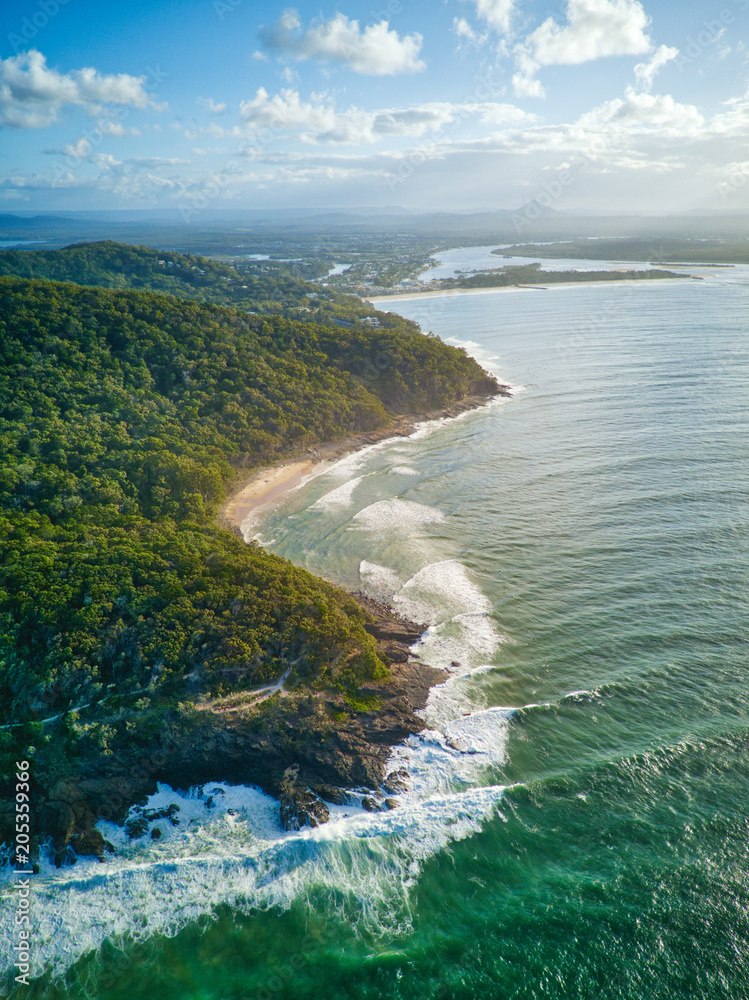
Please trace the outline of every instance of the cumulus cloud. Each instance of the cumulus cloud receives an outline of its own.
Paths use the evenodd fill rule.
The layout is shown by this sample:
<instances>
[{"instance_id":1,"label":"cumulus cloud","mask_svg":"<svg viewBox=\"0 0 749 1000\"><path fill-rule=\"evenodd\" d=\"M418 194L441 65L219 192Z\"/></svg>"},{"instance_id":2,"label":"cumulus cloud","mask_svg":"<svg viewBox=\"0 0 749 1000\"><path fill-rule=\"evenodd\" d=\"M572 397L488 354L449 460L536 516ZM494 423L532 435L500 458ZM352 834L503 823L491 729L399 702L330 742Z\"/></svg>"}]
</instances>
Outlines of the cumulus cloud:
<instances>
[{"instance_id":1,"label":"cumulus cloud","mask_svg":"<svg viewBox=\"0 0 749 1000\"><path fill-rule=\"evenodd\" d=\"M486 22L489 27L500 33L505 33L509 31L512 14L515 6L515 0L470 0L475 6L477 16Z\"/></svg>"},{"instance_id":2,"label":"cumulus cloud","mask_svg":"<svg viewBox=\"0 0 749 1000\"><path fill-rule=\"evenodd\" d=\"M532 116L512 105L493 102L478 102L462 104L435 102L412 107L369 111L353 107L340 111L320 97L313 97L309 102L302 101L297 91L286 89L271 97L264 88L260 88L254 98L241 104L240 116L245 126L255 130L269 129L280 133L287 132L299 133L305 141L325 143L371 144L387 137L405 136L418 138L426 134L437 132L448 124L469 116L478 116L485 125L517 124L532 120Z\"/></svg>"},{"instance_id":3,"label":"cumulus cloud","mask_svg":"<svg viewBox=\"0 0 749 1000\"><path fill-rule=\"evenodd\" d=\"M62 150L63 154L76 158L84 158L90 152L91 144L87 138L83 137L75 142L65 145Z\"/></svg>"},{"instance_id":4,"label":"cumulus cloud","mask_svg":"<svg viewBox=\"0 0 749 1000\"><path fill-rule=\"evenodd\" d=\"M455 17L453 20L453 31L461 42L477 42L479 37L466 19L462 17Z\"/></svg>"},{"instance_id":5,"label":"cumulus cloud","mask_svg":"<svg viewBox=\"0 0 749 1000\"><path fill-rule=\"evenodd\" d=\"M213 114L219 115L224 113L227 111L228 105L223 102L216 102L211 98L197 97L197 103Z\"/></svg>"},{"instance_id":6,"label":"cumulus cloud","mask_svg":"<svg viewBox=\"0 0 749 1000\"><path fill-rule=\"evenodd\" d=\"M519 96L543 96L543 89L535 79L536 72L543 66L580 64L602 58L621 55L638 55L651 51L652 44L647 32L650 20L639 0L567 0L566 12L567 23L561 26L553 17L549 17L516 48L518 71L513 79L515 91Z\"/></svg>"},{"instance_id":7,"label":"cumulus cloud","mask_svg":"<svg viewBox=\"0 0 749 1000\"><path fill-rule=\"evenodd\" d=\"M650 50L651 42L647 34L649 19L639 0L567 0L567 25L561 26L550 16L525 40L539 66L579 64L608 56L641 54Z\"/></svg>"},{"instance_id":8,"label":"cumulus cloud","mask_svg":"<svg viewBox=\"0 0 749 1000\"><path fill-rule=\"evenodd\" d=\"M314 60L344 64L357 73L368 75L388 75L419 72L427 67L419 57L423 39L419 33L400 37L385 20L361 29L358 20L352 20L338 12L333 18L316 23L303 32L298 12L293 8L288 8L274 25L260 28L259 35L266 48L281 56L299 61Z\"/></svg>"},{"instance_id":9,"label":"cumulus cloud","mask_svg":"<svg viewBox=\"0 0 749 1000\"><path fill-rule=\"evenodd\" d=\"M522 46L517 48L515 58L517 70L512 79L514 93L519 97L535 97L540 98L544 96L545 92L540 82L535 76L539 66Z\"/></svg>"},{"instance_id":10,"label":"cumulus cloud","mask_svg":"<svg viewBox=\"0 0 749 1000\"><path fill-rule=\"evenodd\" d=\"M125 105L142 109L154 105L144 87L146 77L134 77L126 74L104 75L92 68L84 68L63 74L47 66L45 57L35 49L0 61L0 126L23 129L48 127L57 121L61 110L70 106L82 107L89 115L99 114L105 104Z\"/></svg>"},{"instance_id":11,"label":"cumulus cloud","mask_svg":"<svg viewBox=\"0 0 749 1000\"><path fill-rule=\"evenodd\" d=\"M634 69L636 79L639 86L643 89L649 91L659 70L670 61L676 58L679 54L678 48L661 45L655 52L649 61L645 63L638 63Z\"/></svg>"},{"instance_id":12,"label":"cumulus cloud","mask_svg":"<svg viewBox=\"0 0 749 1000\"><path fill-rule=\"evenodd\" d=\"M580 117L579 124L584 127L607 124L629 129L669 129L675 131L684 138L691 134L697 134L705 126L705 120L696 107L676 102L671 95L656 95L635 92L632 88L628 88L624 98L617 98L607 102Z\"/></svg>"},{"instance_id":13,"label":"cumulus cloud","mask_svg":"<svg viewBox=\"0 0 749 1000\"><path fill-rule=\"evenodd\" d=\"M250 100L242 102L240 106L240 118L248 126L259 129L296 130L305 130L319 133L325 131L334 125L336 115L331 107L320 102L303 102L298 92L291 89L285 89L271 98L262 86L257 91L255 97Z\"/></svg>"}]
</instances>

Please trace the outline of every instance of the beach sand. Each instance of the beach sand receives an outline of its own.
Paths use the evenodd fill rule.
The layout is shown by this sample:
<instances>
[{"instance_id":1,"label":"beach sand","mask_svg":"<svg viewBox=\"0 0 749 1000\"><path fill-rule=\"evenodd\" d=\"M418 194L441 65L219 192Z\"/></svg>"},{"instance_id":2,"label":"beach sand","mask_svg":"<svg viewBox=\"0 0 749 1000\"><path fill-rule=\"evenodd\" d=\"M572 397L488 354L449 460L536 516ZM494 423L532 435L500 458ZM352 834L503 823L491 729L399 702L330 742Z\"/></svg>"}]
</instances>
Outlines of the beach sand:
<instances>
[{"instance_id":1,"label":"beach sand","mask_svg":"<svg viewBox=\"0 0 749 1000\"><path fill-rule=\"evenodd\" d=\"M468 397L442 410L399 416L389 426L370 431L366 431L341 440L322 444L297 457L275 465L256 469L249 480L229 498L221 510L220 519L224 525L234 530L240 529L248 514L261 507L277 502L286 494L316 474L328 468L331 463L362 448L392 438L409 436L422 422L454 417L466 411L486 404L495 394ZM501 385L499 395L510 395L508 387Z\"/></svg>"},{"instance_id":2,"label":"beach sand","mask_svg":"<svg viewBox=\"0 0 749 1000\"><path fill-rule=\"evenodd\" d=\"M300 484L315 471L316 466L325 464L310 459L291 462L273 467L263 468L256 472L247 484L230 498L222 510L223 518L235 527L240 527L249 513L257 508L276 501Z\"/></svg>"},{"instance_id":3,"label":"beach sand","mask_svg":"<svg viewBox=\"0 0 749 1000\"><path fill-rule=\"evenodd\" d=\"M638 285L646 280L653 284L669 284L674 281L689 278L696 280L702 280L699 275L681 274L673 278L647 279L615 279L591 281L582 279L578 281L552 282L548 284L525 284L470 288L458 288L430 291L406 291L394 294L365 296L364 300L378 308L383 304L397 303L405 300L446 298L455 296L495 294L499 292L516 292L528 290L540 290L545 291L590 285L598 287L610 287L614 285Z\"/></svg>"}]
</instances>

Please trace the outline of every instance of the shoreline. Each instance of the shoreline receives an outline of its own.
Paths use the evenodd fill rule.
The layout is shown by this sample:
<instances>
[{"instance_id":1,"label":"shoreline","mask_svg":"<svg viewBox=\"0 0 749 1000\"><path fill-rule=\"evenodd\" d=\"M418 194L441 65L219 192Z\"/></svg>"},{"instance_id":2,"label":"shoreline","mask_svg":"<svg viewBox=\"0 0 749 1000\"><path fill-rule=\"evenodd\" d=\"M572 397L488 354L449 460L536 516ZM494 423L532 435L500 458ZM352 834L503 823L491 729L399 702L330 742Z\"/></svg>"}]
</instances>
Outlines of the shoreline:
<instances>
[{"instance_id":1,"label":"shoreline","mask_svg":"<svg viewBox=\"0 0 749 1000\"><path fill-rule=\"evenodd\" d=\"M369 446L388 440L412 435L420 424L454 417L487 404L497 396L511 397L509 386L501 385L498 393L469 396L440 410L404 414L395 417L392 424L370 431L363 431L345 438L311 447L276 464L255 469L248 480L230 495L221 508L218 516L219 524L231 530L241 532L242 525L251 512L278 502L289 493L328 468L330 464Z\"/></svg>"},{"instance_id":2,"label":"shoreline","mask_svg":"<svg viewBox=\"0 0 749 1000\"><path fill-rule=\"evenodd\" d=\"M273 686L275 698L261 699L266 724L256 726L258 703L247 690L236 709L216 703L195 710L188 725L175 711L167 715L152 739L111 757L93 757L79 773L70 775L39 797L34 835L51 836L55 863L64 865L69 844L79 856L95 856L102 860L113 850L95 824L104 817L124 826L133 806L142 809L160 781L180 791L213 781L256 786L279 800L282 826L292 830L327 822L330 803L345 804L352 793L366 796L366 808L375 811L396 808L398 791L409 783L405 772L391 781L386 772L392 749L427 725L417 712L425 708L431 688L447 680L448 674L417 659L410 650L429 626L402 618L392 607L356 592L349 595L365 614L365 630L376 640L378 651L390 668L386 679L366 682L358 691L359 703L352 703L343 690L314 691L283 684L288 674ZM511 393L506 385L494 393L470 396L443 409L399 416L388 426L319 445L273 466L255 469L249 480L226 500L216 520L220 526L241 535L239 526L250 511L275 502L330 462L380 441L409 436L420 423L458 416ZM132 838L144 835L134 829Z\"/></svg>"},{"instance_id":3,"label":"shoreline","mask_svg":"<svg viewBox=\"0 0 749 1000\"><path fill-rule=\"evenodd\" d=\"M424 291L412 290L386 295L370 295L362 297L364 301L374 304L385 302L397 302L405 299L428 298L442 298L455 295L493 294L499 292L513 292L538 289L548 291L558 288L567 288L585 285L597 287L623 286L630 284L666 285L674 281L681 281L688 277L694 280L702 280L696 275L679 275L672 278L648 279L612 279L596 281L572 281L531 284L470 288L458 288Z\"/></svg>"}]
</instances>

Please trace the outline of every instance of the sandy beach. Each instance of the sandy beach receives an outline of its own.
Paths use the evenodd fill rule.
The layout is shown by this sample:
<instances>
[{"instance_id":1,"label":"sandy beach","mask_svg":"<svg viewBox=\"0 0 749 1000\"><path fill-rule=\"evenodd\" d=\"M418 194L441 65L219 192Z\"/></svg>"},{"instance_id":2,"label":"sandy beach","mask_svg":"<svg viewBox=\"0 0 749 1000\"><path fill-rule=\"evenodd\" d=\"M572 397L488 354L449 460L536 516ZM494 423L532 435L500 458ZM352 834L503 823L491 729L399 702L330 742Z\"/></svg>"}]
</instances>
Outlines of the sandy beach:
<instances>
[{"instance_id":1,"label":"sandy beach","mask_svg":"<svg viewBox=\"0 0 749 1000\"><path fill-rule=\"evenodd\" d=\"M250 512L266 505L278 502L282 497L317 473L323 471L333 462L362 448L392 438L409 436L423 422L454 417L485 404L494 396L470 396L442 410L403 415L395 418L392 424L372 431L366 431L338 441L325 443L310 449L304 454L275 465L254 470L249 480L227 500L220 513L220 519L225 525L238 530ZM510 395L509 389L502 385L499 395Z\"/></svg>"},{"instance_id":2,"label":"sandy beach","mask_svg":"<svg viewBox=\"0 0 749 1000\"><path fill-rule=\"evenodd\" d=\"M614 285L640 285L646 280L653 284L670 284L674 281L690 278L701 281L699 275L680 275L673 278L647 279L612 279L593 282L584 280L578 281L552 282L548 284L533 284L470 288L456 288L423 292L419 291L408 291L401 293L385 295L370 295L363 299L378 308L382 304L417 299L436 299L457 296L495 294L499 292L519 292L527 290L552 291L552 290L578 287L582 285L594 285L598 287L610 287Z\"/></svg>"},{"instance_id":3,"label":"sandy beach","mask_svg":"<svg viewBox=\"0 0 749 1000\"><path fill-rule=\"evenodd\" d=\"M325 464L310 460L293 461L273 467L263 468L256 472L246 485L229 499L222 510L223 518L235 527L240 527L249 513L257 508L273 502L303 482L315 470L316 466Z\"/></svg>"}]
</instances>

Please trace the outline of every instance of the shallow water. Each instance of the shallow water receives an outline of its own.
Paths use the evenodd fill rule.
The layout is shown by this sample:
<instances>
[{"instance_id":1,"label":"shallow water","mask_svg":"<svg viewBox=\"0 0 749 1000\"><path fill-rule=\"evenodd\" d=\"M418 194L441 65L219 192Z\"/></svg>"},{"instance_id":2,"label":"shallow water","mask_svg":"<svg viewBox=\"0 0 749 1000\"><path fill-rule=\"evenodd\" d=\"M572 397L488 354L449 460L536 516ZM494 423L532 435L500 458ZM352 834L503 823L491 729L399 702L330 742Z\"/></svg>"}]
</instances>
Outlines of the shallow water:
<instances>
[{"instance_id":1,"label":"shallow water","mask_svg":"<svg viewBox=\"0 0 749 1000\"><path fill-rule=\"evenodd\" d=\"M344 459L291 495L277 511L245 527L273 550L347 587L366 590L429 624L420 655L454 674L429 700L429 732L394 754L393 767L407 763L414 783L395 811L374 815L349 806L322 830L281 834L274 801L252 790L210 787L187 798L163 788L159 804L177 801L185 821L156 844L121 841L122 858L106 865L85 862L64 873L49 872L34 894L40 957L68 974L64 984L45 977L29 995L196 998L272 997L391 998L749 998L749 653L749 542L746 501L749 473L746 396L749 380L749 268L704 273L706 280L501 292L427 299L400 297L394 308L468 350L518 390L514 397Z\"/></svg>"}]
</instances>

